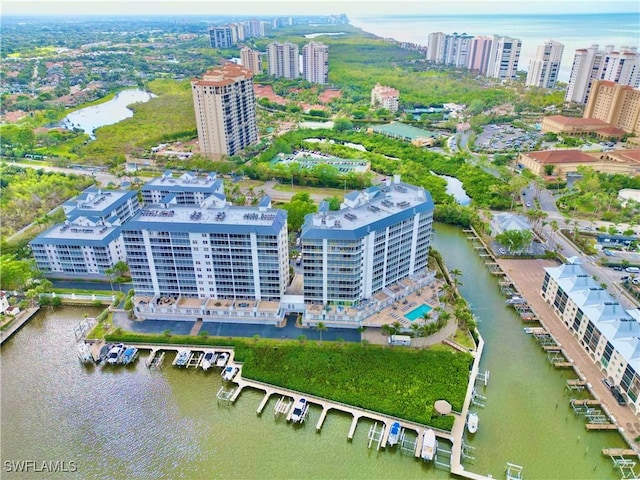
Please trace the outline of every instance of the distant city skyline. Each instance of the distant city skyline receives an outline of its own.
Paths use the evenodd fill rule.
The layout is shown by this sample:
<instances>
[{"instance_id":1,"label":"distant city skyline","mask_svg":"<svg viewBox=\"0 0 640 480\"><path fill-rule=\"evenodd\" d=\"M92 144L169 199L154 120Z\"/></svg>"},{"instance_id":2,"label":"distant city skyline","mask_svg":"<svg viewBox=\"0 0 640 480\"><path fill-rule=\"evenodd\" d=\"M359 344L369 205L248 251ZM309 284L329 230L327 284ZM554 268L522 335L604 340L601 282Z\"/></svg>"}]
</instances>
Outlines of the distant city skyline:
<instances>
[{"instance_id":1,"label":"distant city skyline","mask_svg":"<svg viewBox=\"0 0 640 480\"><path fill-rule=\"evenodd\" d=\"M244 0L220 1L194 0L183 2L172 0L139 0L131 2L95 0L73 1L41 0L29 1L3 1L2 15L96 15L176 14L266 16L290 15L337 14L344 13L355 16L425 14L493 15L498 14L572 14L640 12L640 3L636 0L610 0L605 2L589 0L539 0L527 2L515 2L511 0L452 0L446 1L414 0L398 2L357 0L343 1L337 0L311 1L289 1L271 2L267 0Z\"/></svg>"}]
</instances>

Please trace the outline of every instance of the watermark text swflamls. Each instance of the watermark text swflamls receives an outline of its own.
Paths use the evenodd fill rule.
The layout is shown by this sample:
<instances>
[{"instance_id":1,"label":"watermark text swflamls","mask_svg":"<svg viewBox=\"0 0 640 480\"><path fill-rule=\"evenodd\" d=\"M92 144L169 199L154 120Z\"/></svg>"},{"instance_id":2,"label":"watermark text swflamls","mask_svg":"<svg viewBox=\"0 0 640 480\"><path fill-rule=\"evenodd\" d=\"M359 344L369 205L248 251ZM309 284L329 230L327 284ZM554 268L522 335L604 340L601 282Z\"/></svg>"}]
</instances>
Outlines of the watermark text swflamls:
<instances>
[{"instance_id":1,"label":"watermark text swflamls","mask_svg":"<svg viewBox=\"0 0 640 480\"><path fill-rule=\"evenodd\" d=\"M78 471L77 461L55 460L44 461L28 460L5 460L3 464L4 471L8 473L72 473Z\"/></svg>"}]
</instances>

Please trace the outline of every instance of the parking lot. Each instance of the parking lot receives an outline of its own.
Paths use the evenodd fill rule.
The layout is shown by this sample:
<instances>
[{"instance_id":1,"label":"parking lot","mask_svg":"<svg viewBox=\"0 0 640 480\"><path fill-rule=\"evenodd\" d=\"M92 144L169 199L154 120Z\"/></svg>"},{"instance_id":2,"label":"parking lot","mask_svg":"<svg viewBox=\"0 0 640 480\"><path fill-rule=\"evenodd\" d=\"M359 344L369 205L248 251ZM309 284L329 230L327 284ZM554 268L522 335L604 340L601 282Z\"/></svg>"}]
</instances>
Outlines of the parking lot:
<instances>
[{"instance_id":1,"label":"parking lot","mask_svg":"<svg viewBox=\"0 0 640 480\"><path fill-rule=\"evenodd\" d=\"M508 150L532 150L541 138L541 133L535 132L527 132L521 129L506 124L504 125L487 125L483 127L483 132L476 137L475 145L477 150L503 151Z\"/></svg>"}]
</instances>

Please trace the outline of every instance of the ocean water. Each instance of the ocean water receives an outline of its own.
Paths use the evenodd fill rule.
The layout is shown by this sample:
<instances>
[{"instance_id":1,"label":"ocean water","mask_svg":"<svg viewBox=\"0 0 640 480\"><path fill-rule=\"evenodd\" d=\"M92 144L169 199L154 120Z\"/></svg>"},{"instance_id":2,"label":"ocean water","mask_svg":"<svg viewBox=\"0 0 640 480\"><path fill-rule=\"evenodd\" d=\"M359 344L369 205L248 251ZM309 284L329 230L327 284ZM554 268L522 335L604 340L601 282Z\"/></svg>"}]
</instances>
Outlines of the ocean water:
<instances>
[{"instance_id":1,"label":"ocean water","mask_svg":"<svg viewBox=\"0 0 640 480\"><path fill-rule=\"evenodd\" d=\"M576 49L598 44L602 48L606 45L638 47L640 42L640 12L620 14L515 15L426 15L366 16L350 17L350 23L354 26L382 37L390 37L400 41L415 43L426 46L429 34L436 31L450 34L455 32L478 36L504 35L518 38L523 42L519 63L519 70L528 70L530 60L534 58L537 46L550 38L565 45L560 71L559 80L564 82L568 81Z\"/></svg>"}]
</instances>

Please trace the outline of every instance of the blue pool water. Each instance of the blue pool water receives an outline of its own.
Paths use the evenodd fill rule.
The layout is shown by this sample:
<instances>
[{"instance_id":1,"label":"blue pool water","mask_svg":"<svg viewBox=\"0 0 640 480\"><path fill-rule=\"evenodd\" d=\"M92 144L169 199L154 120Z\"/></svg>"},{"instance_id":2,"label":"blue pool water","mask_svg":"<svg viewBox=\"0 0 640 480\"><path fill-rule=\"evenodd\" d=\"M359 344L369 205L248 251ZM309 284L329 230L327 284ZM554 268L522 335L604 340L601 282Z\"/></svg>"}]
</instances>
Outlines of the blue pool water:
<instances>
[{"instance_id":1,"label":"blue pool water","mask_svg":"<svg viewBox=\"0 0 640 480\"><path fill-rule=\"evenodd\" d=\"M422 317L424 313L427 313L433 309L429 305L423 304L405 314L404 316L411 321L413 321L417 319Z\"/></svg>"}]
</instances>

